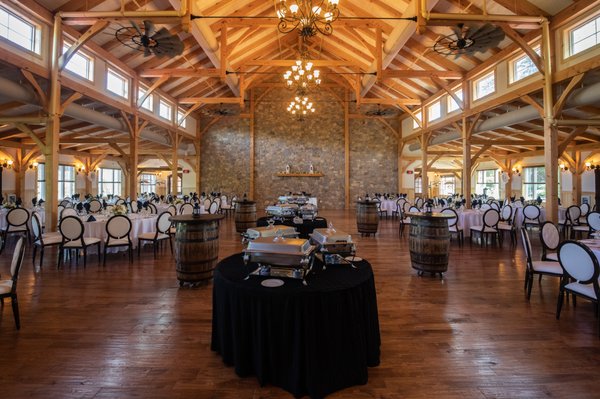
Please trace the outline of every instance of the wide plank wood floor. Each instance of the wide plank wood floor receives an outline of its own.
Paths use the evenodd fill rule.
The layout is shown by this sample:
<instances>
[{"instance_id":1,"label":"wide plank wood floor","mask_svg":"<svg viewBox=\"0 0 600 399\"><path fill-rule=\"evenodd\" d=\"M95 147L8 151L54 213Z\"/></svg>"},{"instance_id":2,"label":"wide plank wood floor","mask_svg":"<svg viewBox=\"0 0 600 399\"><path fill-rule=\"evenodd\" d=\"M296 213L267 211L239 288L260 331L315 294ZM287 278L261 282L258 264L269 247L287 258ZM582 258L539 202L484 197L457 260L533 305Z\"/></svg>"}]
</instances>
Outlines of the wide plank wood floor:
<instances>
[{"instance_id":1,"label":"wide plank wood floor","mask_svg":"<svg viewBox=\"0 0 600 399\"><path fill-rule=\"evenodd\" d=\"M321 212L339 228L351 233L358 243L358 254L373 264L377 289L382 345L381 366L370 369L368 384L339 391L330 398L599 398L600 342L592 305L581 299L576 306L566 304L560 321L554 320L559 281L547 277L534 285L531 301L527 301L523 291L524 261L522 248L511 250L507 241L502 248L452 245L450 267L444 278L420 277L411 269L408 251L408 234L399 239L396 220L382 220L379 235L362 239L357 233L354 213L347 211ZM9 301L5 301L0 320L0 389L3 398L290 398L290 394L276 387L261 387L254 378L240 378L210 349L212 284L196 288L179 288L174 269L174 260L166 248L155 261L148 247L131 266L123 254L110 254L106 267L98 266L94 255L89 257L87 268L73 265L56 270L55 250L48 251L42 270L34 271L28 249L18 288L22 328L16 331ZM240 251L242 247L232 217L221 225L221 257ZM6 277L13 248L9 245L0 258L0 272Z\"/></svg>"}]
</instances>

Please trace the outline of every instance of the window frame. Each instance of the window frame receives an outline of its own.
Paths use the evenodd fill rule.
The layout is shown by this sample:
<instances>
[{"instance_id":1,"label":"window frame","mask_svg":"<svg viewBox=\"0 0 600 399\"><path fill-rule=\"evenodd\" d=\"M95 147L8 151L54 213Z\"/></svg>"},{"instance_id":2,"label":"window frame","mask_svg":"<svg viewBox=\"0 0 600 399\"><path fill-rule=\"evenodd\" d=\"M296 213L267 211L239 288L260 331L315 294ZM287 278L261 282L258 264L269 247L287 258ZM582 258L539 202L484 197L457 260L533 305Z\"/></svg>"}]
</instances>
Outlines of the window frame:
<instances>
[{"instance_id":1,"label":"window frame","mask_svg":"<svg viewBox=\"0 0 600 399\"><path fill-rule=\"evenodd\" d=\"M541 186L543 189L543 195L540 196L544 202L546 199L546 173L544 165L530 165L528 166L524 166L522 172L522 178L521 185L522 194L526 201L529 201L537 199L535 193L533 198L529 198L527 189L525 188L530 186L533 187L533 192L539 194L539 191L536 190L536 186ZM528 171L533 169L542 169L543 173L540 175L543 176L543 181L538 181L528 182ZM538 175L535 172L534 175Z\"/></svg>"},{"instance_id":2,"label":"window frame","mask_svg":"<svg viewBox=\"0 0 600 399\"><path fill-rule=\"evenodd\" d=\"M540 73L539 69L535 65L532 60L531 62L535 68L534 72L519 79L515 79L516 73L515 69L518 62L524 59L531 59L527 54L523 52L519 52L519 54L508 61L508 84L511 85L520 82L524 80L535 76ZM539 55L541 55L541 44L537 44L532 46L533 50Z\"/></svg>"},{"instance_id":3,"label":"window frame","mask_svg":"<svg viewBox=\"0 0 600 399\"><path fill-rule=\"evenodd\" d=\"M158 111L158 117L164 120L173 121L173 113L174 105L167 100L163 98L159 98ZM165 118L165 117L161 115L161 111L163 104L168 107L169 107L170 114L170 118Z\"/></svg>"},{"instance_id":4,"label":"window frame","mask_svg":"<svg viewBox=\"0 0 600 399\"><path fill-rule=\"evenodd\" d=\"M125 75L119 72L111 66L107 66L105 76L106 81L105 86L106 90L113 95L125 100L129 100L130 96L130 91L131 79ZM109 73L120 79L125 83L124 86L125 91L124 95L111 90L108 86L109 78L108 80Z\"/></svg>"},{"instance_id":5,"label":"window frame","mask_svg":"<svg viewBox=\"0 0 600 399\"><path fill-rule=\"evenodd\" d=\"M423 110L422 108L412 114L421 122L422 125L423 121ZM417 122L414 118L411 118L412 122L413 122L412 127L413 125L413 130L416 130L421 128Z\"/></svg>"},{"instance_id":6,"label":"window frame","mask_svg":"<svg viewBox=\"0 0 600 399\"><path fill-rule=\"evenodd\" d=\"M178 108L177 111L177 117L176 122L179 128L185 129L187 125L187 117L183 118L181 118L185 115L186 111L184 109Z\"/></svg>"},{"instance_id":7,"label":"window frame","mask_svg":"<svg viewBox=\"0 0 600 399\"><path fill-rule=\"evenodd\" d=\"M497 92L497 82L496 69L484 74L472 82L473 101L478 101L490 96ZM489 78L490 76L493 77L494 85L494 90L484 95L480 96L477 87L479 82L483 81L485 79Z\"/></svg>"},{"instance_id":8,"label":"window frame","mask_svg":"<svg viewBox=\"0 0 600 399\"><path fill-rule=\"evenodd\" d=\"M423 194L423 181L422 176L418 176L414 178L414 190L415 194L418 193ZM419 189L416 188L419 187Z\"/></svg>"},{"instance_id":9,"label":"window frame","mask_svg":"<svg viewBox=\"0 0 600 399\"><path fill-rule=\"evenodd\" d=\"M154 113L154 97L153 93L150 93L146 99L142 104L139 104L139 99L148 92L149 88L146 87L140 84L138 87L138 94L136 103L139 108L149 112ZM149 107L144 106L144 105L147 101L149 103Z\"/></svg>"},{"instance_id":10,"label":"window frame","mask_svg":"<svg viewBox=\"0 0 600 399\"><path fill-rule=\"evenodd\" d=\"M452 175L441 175L440 178L440 187L439 191L440 195L444 195L448 196L452 195L456 193L456 176ZM445 189L442 189L442 187L446 187L448 184L446 181L448 180L451 179L451 184L452 188L451 192L447 193Z\"/></svg>"},{"instance_id":11,"label":"window frame","mask_svg":"<svg viewBox=\"0 0 600 399\"><path fill-rule=\"evenodd\" d=\"M460 106L459 105L452 97L453 96L448 95L447 98L447 104L446 102L447 110L446 108L447 114L450 114L461 110ZM452 92L452 93L458 96L457 92L458 94L460 91L460 98L463 102L464 105L464 95L462 87L460 87L450 91ZM456 104L456 108L455 109L451 109L451 104Z\"/></svg>"},{"instance_id":12,"label":"window frame","mask_svg":"<svg viewBox=\"0 0 600 399\"><path fill-rule=\"evenodd\" d=\"M97 176L97 180L98 194L102 195L102 196L111 194L114 195L121 195L123 186L123 171L119 168L114 168L102 167L98 169ZM112 180L103 180L103 170L108 170L112 171ZM104 186L112 186L112 192L104 191ZM119 180L115 180L115 172L118 171ZM120 189L115 190L117 184Z\"/></svg>"},{"instance_id":13,"label":"window frame","mask_svg":"<svg viewBox=\"0 0 600 399\"><path fill-rule=\"evenodd\" d=\"M46 182L45 163L39 163L37 168L36 175L36 192L38 200L39 202L39 199L43 199L45 196ZM40 174L44 176L40 179Z\"/></svg>"},{"instance_id":14,"label":"window frame","mask_svg":"<svg viewBox=\"0 0 600 399\"><path fill-rule=\"evenodd\" d=\"M10 8L1 4L0 9L6 12L9 18L13 17L32 28L32 36L30 40L32 48L25 47L6 36L0 34L0 41L4 42L11 46L34 55L38 57L42 57L42 28L40 24L24 16ZM9 26L7 26L7 32L11 31L10 30Z\"/></svg>"},{"instance_id":15,"label":"window frame","mask_svg":"<svg viewBox=\"0 0 600 399\"><path fill-rule=\"evenodd\" d=\"M76 51L73 55L67 64L65 65L64 70L77 77L85 80L90 82L94 82L95 57L85 52L80 50ZM69 64L74 60L72 59L77 56L84 58L87 62L87 68L89 76L85 76L73 70L68 68ZM72 44L70 44L66 41L63 41L63 55L70 48Z\"/></svg>"},{"instance_id":16,"label":"window frame","mask_svg":"<svg viewBox=\"0 0 600 399\"><path fill-rule=\"evenodd\" d=\"M57 174L57 188L58 200L66 198L71 198L76 192L76 179L77 181L76 167L73 165L59 164ZM68 169L72 169L73 180L67 180L65 177L66 173L65 173ZM67 185L72 185L72 190L67 190ZM67 194L68 191L71 191L71 193Z\"/></svg>"},{"instance_id":17,"label":"window frame","mask_svg":"<svg viewBox=\"0 0 600 399\"><path fill-rule=\"evenodd\" d=\"M431 122L438 120L442 118L442 106L441 99L437 99L437 100L431 103L426 107L427 113L427 119L428 123ZM431 109L437 105L438 109L438 116L434 118L431 117Z\"/></svg>"},{"instance_id":18,"label":"window frame","mask_svg":"<svg viewBox=\"0 0 600 399\"><path fill-rule=\"evenodd\" d=\"M476 176L475 193L479 195L483 195L485 189L490 189L486 186L495 186L495 190L494 188L491 189L492 193L485 193L489 197L499 198L500 194L500 174L498 169L480 169L476 171ZM490 171L494 171L494 182L485 182L485 173ZM480 181L480 174L484 177L483 181ZM480 190L479 191L480 186L485 186ZM495 196L493 192L498 193Z\"/></svg>"},{"instance_id":19,"label":"window frame","mask_svg":"<svg viewBox=\"0 0 600 399\"><path fill-rule=\"evenodd\" d=\"M565 29L565 36L563 39L563 44L565 45L566 49L565 59L568 58L581 55L587 52L592 51L600 45L600 15L596 12L592 17L584 21ZM596 26L595 37L596 35L596 44L581 50L582 51L574 52L573 32L581 28L591 22L595 22Z\"/></svg>"},{"instance_id":20,"label":"window frame","mask_svg":"<svg viewBox=\"0 0 600 399\"><path fill-rule=\"evenodd\" d=\"M156 188L158 180L156 174L148 173L144 173L140 174L140 183L139 187L140 193L156 193ZM148 178L151 180L147 183L142 182ZM153 189L145 189L145 186L152 188Z\"/></svg>"}]
</instances>

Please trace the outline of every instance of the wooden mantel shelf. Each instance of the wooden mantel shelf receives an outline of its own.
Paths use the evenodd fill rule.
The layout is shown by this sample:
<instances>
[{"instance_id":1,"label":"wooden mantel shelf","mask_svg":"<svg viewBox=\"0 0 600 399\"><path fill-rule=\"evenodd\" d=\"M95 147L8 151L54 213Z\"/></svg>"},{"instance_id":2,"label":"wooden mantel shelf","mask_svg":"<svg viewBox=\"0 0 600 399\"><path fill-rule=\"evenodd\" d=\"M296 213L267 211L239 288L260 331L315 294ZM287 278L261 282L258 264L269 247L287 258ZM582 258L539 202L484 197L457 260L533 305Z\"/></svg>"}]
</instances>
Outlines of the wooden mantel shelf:
<instances>
[{"instance_id":1,"label":"wooden mantel shelf","mask_svg":"<svg viewBox=\"0 0 600 399\"><path fill-rule=\"evenodd\" d=\"M323 173L318 172L314 173L289 173L281 172L276 174L276 176L281 177L324 177Z\"/></svg>"}]
</instances>

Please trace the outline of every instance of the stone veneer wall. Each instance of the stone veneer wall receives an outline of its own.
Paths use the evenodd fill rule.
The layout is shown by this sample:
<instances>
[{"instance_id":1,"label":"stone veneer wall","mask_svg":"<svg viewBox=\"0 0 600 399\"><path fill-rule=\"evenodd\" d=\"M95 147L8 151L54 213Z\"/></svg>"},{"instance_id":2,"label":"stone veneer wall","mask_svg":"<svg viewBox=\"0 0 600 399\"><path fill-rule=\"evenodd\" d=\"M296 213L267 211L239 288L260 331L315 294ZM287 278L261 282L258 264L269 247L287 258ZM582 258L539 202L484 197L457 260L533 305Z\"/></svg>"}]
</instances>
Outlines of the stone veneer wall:
<instances>
[{"instance_id":1,"label":"stone veneer wall","mask_svg":"<svg viewBox=\"0 0 600 399\"><path fill-rule=\"evenodd\" d=\"M229 195L233 193L240 196L249 191L249 161L250 157L249 148L249 119L228 116L224 117L203 134L201 144L201 191L208 192L216 191Z\"/></svg>"},{"instance_id":2,"label":"stone veneer wall","mask_svg":"<svg viewBox=\"0 0 600 399\"><path fill-rule=\"evenodd\" d=\"M355 207L355 200L359 195L364 199L366 192L371 196L375 193L398 193L398 185L397 144L397 139L388 128L378 121L373 119L352 119L350 123L350 189L351 207Z\"/></svg>"},{"instance_id":3,"label":"stone veneer wall","mask_svg":"<svg viewBox=\"0 0 600 399\"><path fill-rule=\"evenodd\" d=\"M304 191L318 197L320 209L342 209L344 205L344 118L343 107L327 90L311 97L318 111L303 121L298 121L287 112L286 107L292 96L289 91L283 89L269 91L255 107L255 198L259 210L269 203L275 202L278 196L290 191L299 192ZM249 119L226 117L209 128L202 138L202 191L220 190L226 193L234 192L239 195L249 190ZM351 159L351 207L358 195L364 196L365 192L397 192L397 139L386 126L373 119L350 119ZM324 177L277 177L276 173L285 171L285 165L289 164L293 172L308 172L311 162L316 172L323 172ZM352 104L349 112L357 112Z\"/></svg>"}]
</instances>

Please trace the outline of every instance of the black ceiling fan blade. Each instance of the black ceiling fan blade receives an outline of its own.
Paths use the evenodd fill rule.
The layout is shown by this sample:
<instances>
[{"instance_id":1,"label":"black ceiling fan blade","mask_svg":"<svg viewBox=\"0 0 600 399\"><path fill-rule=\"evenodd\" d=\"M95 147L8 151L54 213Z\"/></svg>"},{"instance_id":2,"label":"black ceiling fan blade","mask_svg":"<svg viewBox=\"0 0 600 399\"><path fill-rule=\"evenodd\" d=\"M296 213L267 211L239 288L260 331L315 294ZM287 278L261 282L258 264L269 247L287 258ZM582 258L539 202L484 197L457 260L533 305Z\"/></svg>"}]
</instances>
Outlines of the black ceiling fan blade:
<instances>
[{"instance_id":1,"label":"black ceiling fan blade","mask_svg":"<svg viewBox=\"0 0 600 399\"><path fill-rule=\"evenodd\" d=\"M157 41L165 39L173 36L169 31L169 30L163 27L157 32L153 35L152 34L151 39Z\"/></svg>"},{"instance_id":2,"label":"black ceiling fan blade","mask_svg":"<svg viewBox=\"0 0 600 399\"><path fill-rule=\"evenodd\" d=\"M135 21L131 20L130 23L137 33L138 35L143 36L143 34L139 26Z\"/></svg>"},{"instance_id":3,"label":"black ceiling fan blade","mask_svg":"<svg viewBox=\"0 0 600 399\"><path fill-rule=\"evenodd\" d=\"M495 29L499 29L496 27L488 23L479 28L475 31L468 35L468 37L474 40L476 40L487 35L492 33Z\"/></svg>"},{"instance_id":4,"label":"black ceiling fan blade","mask_svg":"<svg viewBox=\"0 0 600 399\"><path fill-rule=\"evenodd\" d=\"M456 36L457 39L459 39L463 37L463 28L462 24L458 24L460 25L452 26L450 27L453 32Z\"/></svg>"},{"instance_id":5,"label":"black ceiling fan blade","mask_svg":"<svg viewBox=\"0 0 600 399\"><path fill-rule=\"evenodd\" d=\"M155 27L151 20L144 20L143 23L144 25L145 35L151 38L155 30Z\"/></svg>"}]
</instances>

